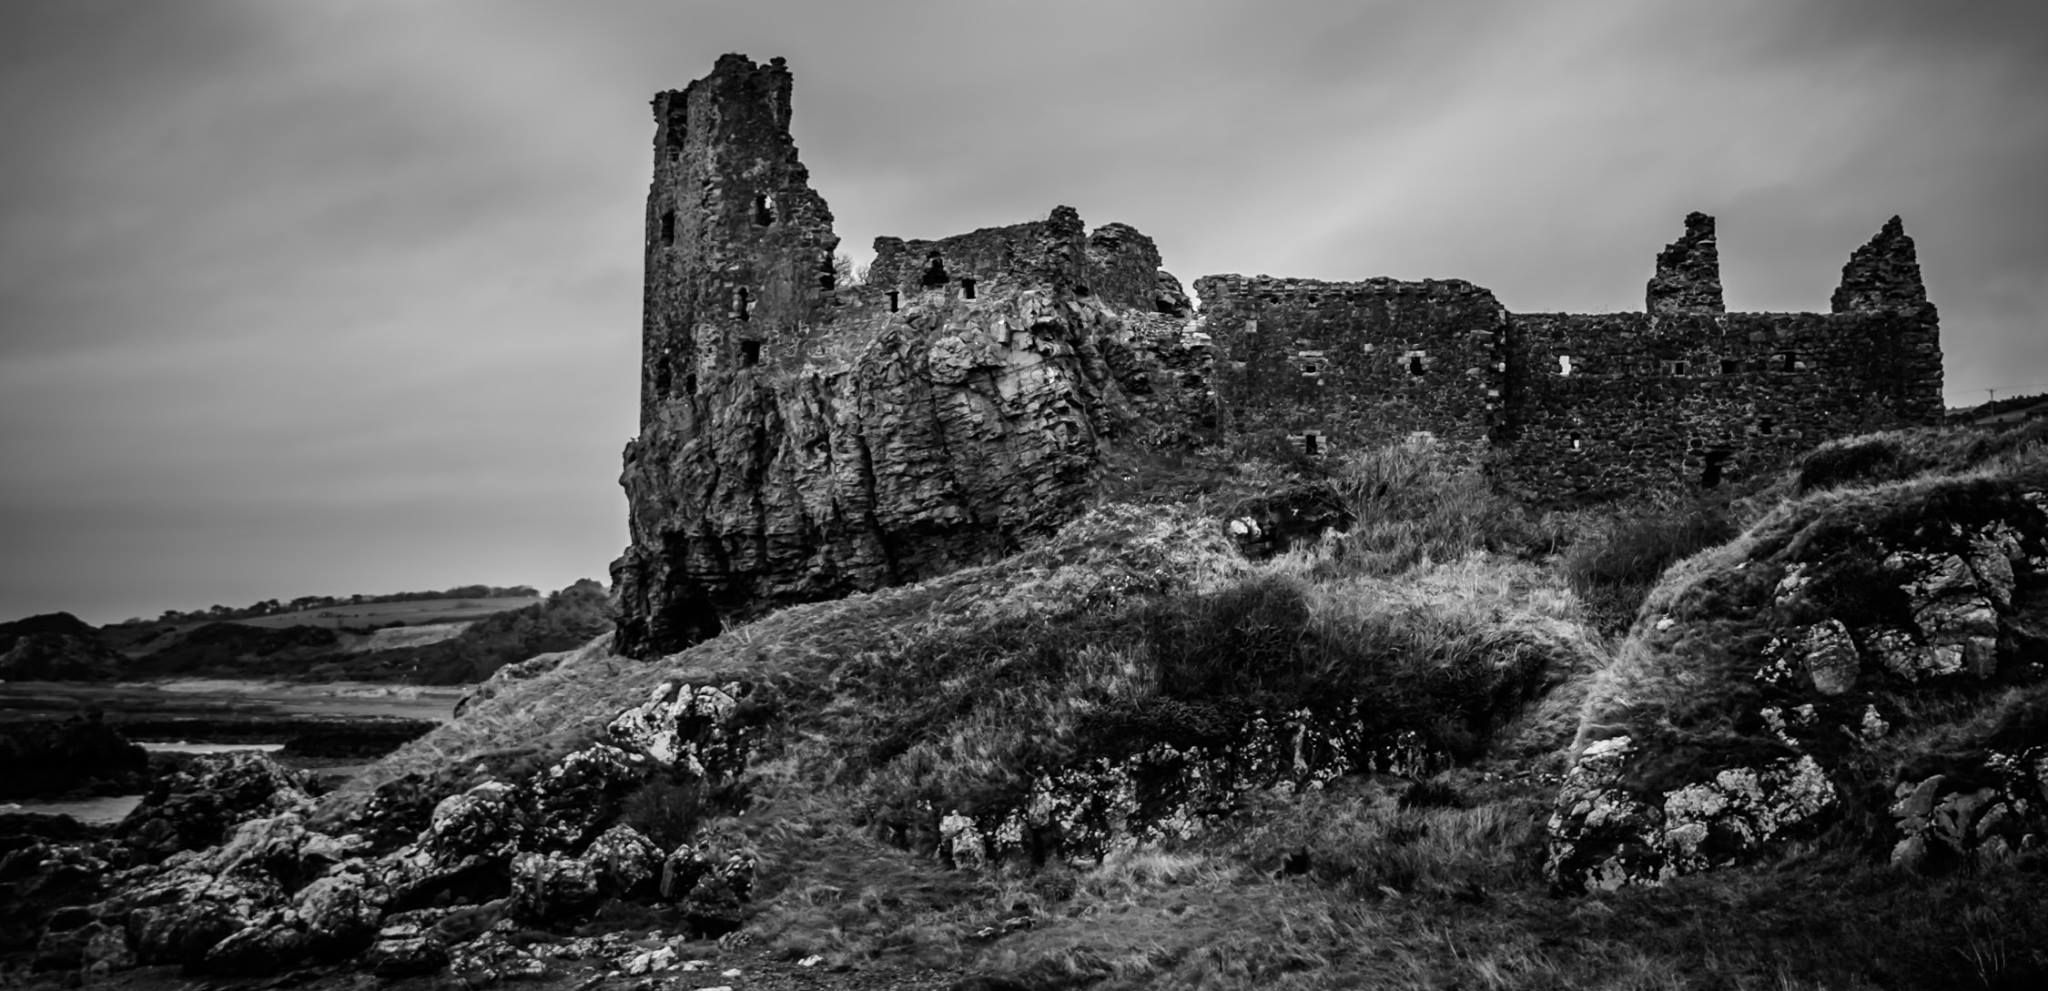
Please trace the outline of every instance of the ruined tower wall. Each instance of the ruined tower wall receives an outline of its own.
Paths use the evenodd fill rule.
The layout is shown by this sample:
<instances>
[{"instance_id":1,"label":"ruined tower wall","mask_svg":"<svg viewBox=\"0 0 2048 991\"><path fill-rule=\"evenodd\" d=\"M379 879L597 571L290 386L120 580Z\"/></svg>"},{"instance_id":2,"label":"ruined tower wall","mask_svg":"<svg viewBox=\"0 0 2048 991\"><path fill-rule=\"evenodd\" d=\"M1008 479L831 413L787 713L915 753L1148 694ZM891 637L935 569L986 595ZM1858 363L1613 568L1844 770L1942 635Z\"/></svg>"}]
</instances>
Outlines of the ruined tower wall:
<instances>
[{"instance_id":1,"label":"ruined tower wall","mask_svg":"<svg viewBox=\"0 0 2048 991\"><path fill-rule=\"evenodd\" d=\"M1430 433L1460 458L1475 459L1486 448L1502 396L1505 312L1489 291L1459 280L1338 282L1213 275L1196 281L1204 329L1213 341L1218 401L1224 428L1246 434L1284 434L1306 454L1320 456L1397 443L1416 433Z\"/></svg>"},{"instance_id":2,"label":"ruined tower wall","mask_svg":"<svg viewBox=\"0 0 2048 991\"><path fill-rule=\"evenodd\" d=\"M822 198L812 189L789 132L792 78L780 58L762 67L737 54L722 57L713 73L683 90L662 92L655 97L654 174L646 210L641 424L645 425L666 400L689 395L760 361L788 360L801 346L791 335L798 326L816 323L832 296L833 217Z\"/></svg>"}]
</instances>

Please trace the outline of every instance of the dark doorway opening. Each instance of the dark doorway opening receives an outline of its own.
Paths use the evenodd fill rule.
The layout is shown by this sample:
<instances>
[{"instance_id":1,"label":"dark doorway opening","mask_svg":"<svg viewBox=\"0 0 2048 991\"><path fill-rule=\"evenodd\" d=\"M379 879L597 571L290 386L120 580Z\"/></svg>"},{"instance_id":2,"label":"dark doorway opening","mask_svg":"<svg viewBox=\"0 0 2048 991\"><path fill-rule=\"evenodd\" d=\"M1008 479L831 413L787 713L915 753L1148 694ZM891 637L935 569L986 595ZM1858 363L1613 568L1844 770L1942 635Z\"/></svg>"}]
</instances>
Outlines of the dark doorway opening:
<instances>
[{"instance_id":1,"label":"dark doorway opening","mask_svg":"<svg viewBox=\"0 0 2048 991\"><path fill-rule=\"evenodd\" d=\"M1700 484L1702 488L1715 488L1721 483L1725 466L1731 453L1724 450L1710 450L1705 452Z\"/></svg>"},{"instance_id":2,"label":"dark doorway opening","mask_svg":"<svg viewBox=\"0 0 2048 991\"><path fill-rule=\"evenodd\" d=\"M741 346L741 354L743 367L751 367L758 364L761 351L761 343L757 341L742 341Z\"/></svg>"}]
</instances>

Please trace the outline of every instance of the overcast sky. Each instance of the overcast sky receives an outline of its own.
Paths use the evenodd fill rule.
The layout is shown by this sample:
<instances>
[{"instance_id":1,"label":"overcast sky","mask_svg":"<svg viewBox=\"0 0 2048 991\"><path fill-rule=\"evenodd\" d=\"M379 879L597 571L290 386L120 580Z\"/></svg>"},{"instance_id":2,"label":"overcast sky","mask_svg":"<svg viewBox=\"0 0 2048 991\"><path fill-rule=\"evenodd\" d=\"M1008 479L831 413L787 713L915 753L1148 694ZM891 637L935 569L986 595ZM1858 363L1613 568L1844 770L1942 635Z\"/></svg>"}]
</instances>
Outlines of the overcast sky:
<instances>
[{"instance_id":1,"label":"overcast sky","mask_svg":"<svg viewBox=\"0 0 2048 991\"><path fill-rule=\"evenodd\" d=\"M1943 319L1949 403L2047 388L2048 38L2037 3L1712 1L1316 3L1243 2L398 3L9 1L0 20L0 619L64 608L95 622L274 597L600 578L625 541L618 454L636 426L641 216L651 168L650 95L704 75L722 52L787 57L795 76L795 138L850 252L863 258L876 234L926 238L1040 217L1068 203L1091 225L1123 220L1154 236L1175 274L1265 273L1334 279L1461 277L1491 288L1512 311L1639 309L1655 255L1693 208L1717 215L1730 310L1824 310L1848 252L1901 213Z\"/></svg>"}]
</instances>

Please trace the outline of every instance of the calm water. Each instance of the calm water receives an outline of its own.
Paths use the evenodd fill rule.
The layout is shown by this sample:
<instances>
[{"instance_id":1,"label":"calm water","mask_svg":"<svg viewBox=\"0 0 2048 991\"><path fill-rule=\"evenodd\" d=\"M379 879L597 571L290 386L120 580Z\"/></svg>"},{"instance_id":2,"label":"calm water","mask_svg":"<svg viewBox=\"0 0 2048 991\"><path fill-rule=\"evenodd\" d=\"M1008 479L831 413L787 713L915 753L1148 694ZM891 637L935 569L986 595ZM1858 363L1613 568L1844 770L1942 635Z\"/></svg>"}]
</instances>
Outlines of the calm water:
<instances>
[{"instance_id":1,"label":"calm water","mask_svg":"<svg viewBox=\"0 0 2048 991\"><path fill-rule=\"evenodd\" d=\"M308 713L333 715L398 716L446 722L456 701L469 691L468 686L451 688L359 683L305 684L207 679L115 684L0 682L0 720L18 713L81 711L90 704L114 713L125 711L150 714L202 715ZM138 794L60 801L0 801L0 810L70 815L86 823L116 823L141 800ZM242 751L277 752L284 744L137 741L149 751L188 754L212 754ZM333 774L343 768L325 767L323 773Z\"/></svg>"}]
</instances>

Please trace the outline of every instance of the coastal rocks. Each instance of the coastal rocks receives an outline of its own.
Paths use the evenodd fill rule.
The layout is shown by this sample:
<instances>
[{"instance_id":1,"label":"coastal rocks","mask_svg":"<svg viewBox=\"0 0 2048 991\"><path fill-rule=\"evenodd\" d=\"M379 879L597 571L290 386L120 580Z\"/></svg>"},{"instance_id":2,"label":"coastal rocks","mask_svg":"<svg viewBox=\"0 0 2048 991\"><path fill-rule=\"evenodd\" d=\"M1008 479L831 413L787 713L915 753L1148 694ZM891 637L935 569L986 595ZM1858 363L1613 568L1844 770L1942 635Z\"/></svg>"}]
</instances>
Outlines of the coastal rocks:
<instances>
[{"instance_id":1,"label":"coastal rocks","mask_svg":"<svg viewBox=\"0 0 2048 991\"><path fill-rule=\"evenodd\" d=\"M37 945L38 934L69 906L83 905L100 897L106 876L110 873L110 864L82 844L32 843L0 856L0 952L20 951ZM72 925L59 928L72 929L86 920L80 919Z\"/></svg>"},{"instance_id":2,"label":"coastal rocks","mask_svg":"<svg viewBox=\"0 0 2048 991\"><path fill-rule=\"evenodd\" d=\"M560 849L581 848L607 823L616 817L622 799L646 780L655 767L647 756L599 743L568 755L526 784L529 828L526 846L531 849Z\"/></svg>"},{"instance_id":3,"label":"coastal rocks","mask_svg":"<svg viewBox=\"0 0 2048 991\"><path fill-rule=\"evenodd\" d=\"M1282 713L1252 713L1242 724L1207 734L1208 741L1160 739L1186 735L1187 727L1133 725L1127 739L1130 750L1039 772L1020 799L994 807L924 812L924 823L883 823L899 843L907 843L913 831L937 837L937 855L957 868L976 869L1007 860L1040 862L1056 855L1083 862L1140 844L1198 836L1230 817L1253 790L1288 794L1317 790L1344 774L1379 772L1421 777L1445 764L1444 754L1430 752L1413 733L1382 734L1369 731L1372 719L1354 703L1319 713L1304 708Z\"/></svg>"},{"instance_id":4,"label":"coastal rocks","mask_svg":"<svg viewBox=\"0 0 2048 991\"><path fill-rule=\"evenodd\" d=\"M583 916L596 906L602 896L597 872L587 860L558 853L521 853L512 861L512 906L515 916L539 924L557 923Z\"/></svg>"},{"instance_id":5,"label":"coastal rocks","mask_svg":"<svg viewBox=\"0 0 2048 991\"><path fill-rule=\"evenodd\" d=\"M660 890L662 899L677 905L696 932L704 935L717 936L737 929L744 919L754 884L758 861L752 853L742 850L721 853L707 846L685 844L671 853L663 863Z\"/></svg>"},{"instance_id":6,"label":"coastal rocks","mask_svg":"<svg viewBox=\"0 0 2048 991\"><path fill-rule=\"evenodd\" d=\"M414 922L404 922L383 927L361 959L363 968L388 981L434 973L447 965L450 959L447 945L430 927Z\"/></svg>"},{"instance_id":7,"label":"coastal rocks","mask_svg":"<svg viewBox=\"0 0 2048 991\"><path fill-rule=\"evenodd\" d=\"M158 860L180 851L199 849L219 844L232 826L267 813L298 812L311 808L307 775L284 768L261 754L198 755L181 771L156 784L145 799L116 827L116 837L145 859Z\"/></svg>"},{"instance_id":8,"label":"coastal rocks","mask_svg":"<svg viewBox=\"0 0 2048 991\"><path fill-rule=\"evenodd\" d=\"M1622 735L1589 745L1565 778L1548 829L1552 839L1545 870L1550 876L1578 879L1588 890L1611 890L1626 884L1657 883L1681 874L1741 862L1764 845L1817 823L1819 816L1839 803L1835 788L1811 756L1775 760L1756 767L1734 767L1658 796L1641 794L1627 784L1627 775L1639 752L1631 738Z\"/></svg>"},{"instance_id":9,"label":"coastal rocks","mask_svg":"<svg viewBox=\"0 0 2048 991\"><path fill-rule=\"evenodd\" d=\"M757 741L759 733L774 710L773 698L762 686L738 681L715 686L672 681L655 689L646 702L621 712L607 727L607 734L616 744L691 779L717 783L729 780L743 768Z\"/></svg>"},{"instance_id":10,"label":"coastal rocks","mask_svg":"<svg viewBox=\"0 0 2048 991\"><path fill-rule=\"evenodd\" d=\"M591 843L583 856L597 880L600 890L613 897L632 899L645 897L658 892L663 872L664 857L660 848L636 829L622 823L612 826Z\"/></svg>"}]
</instances>

